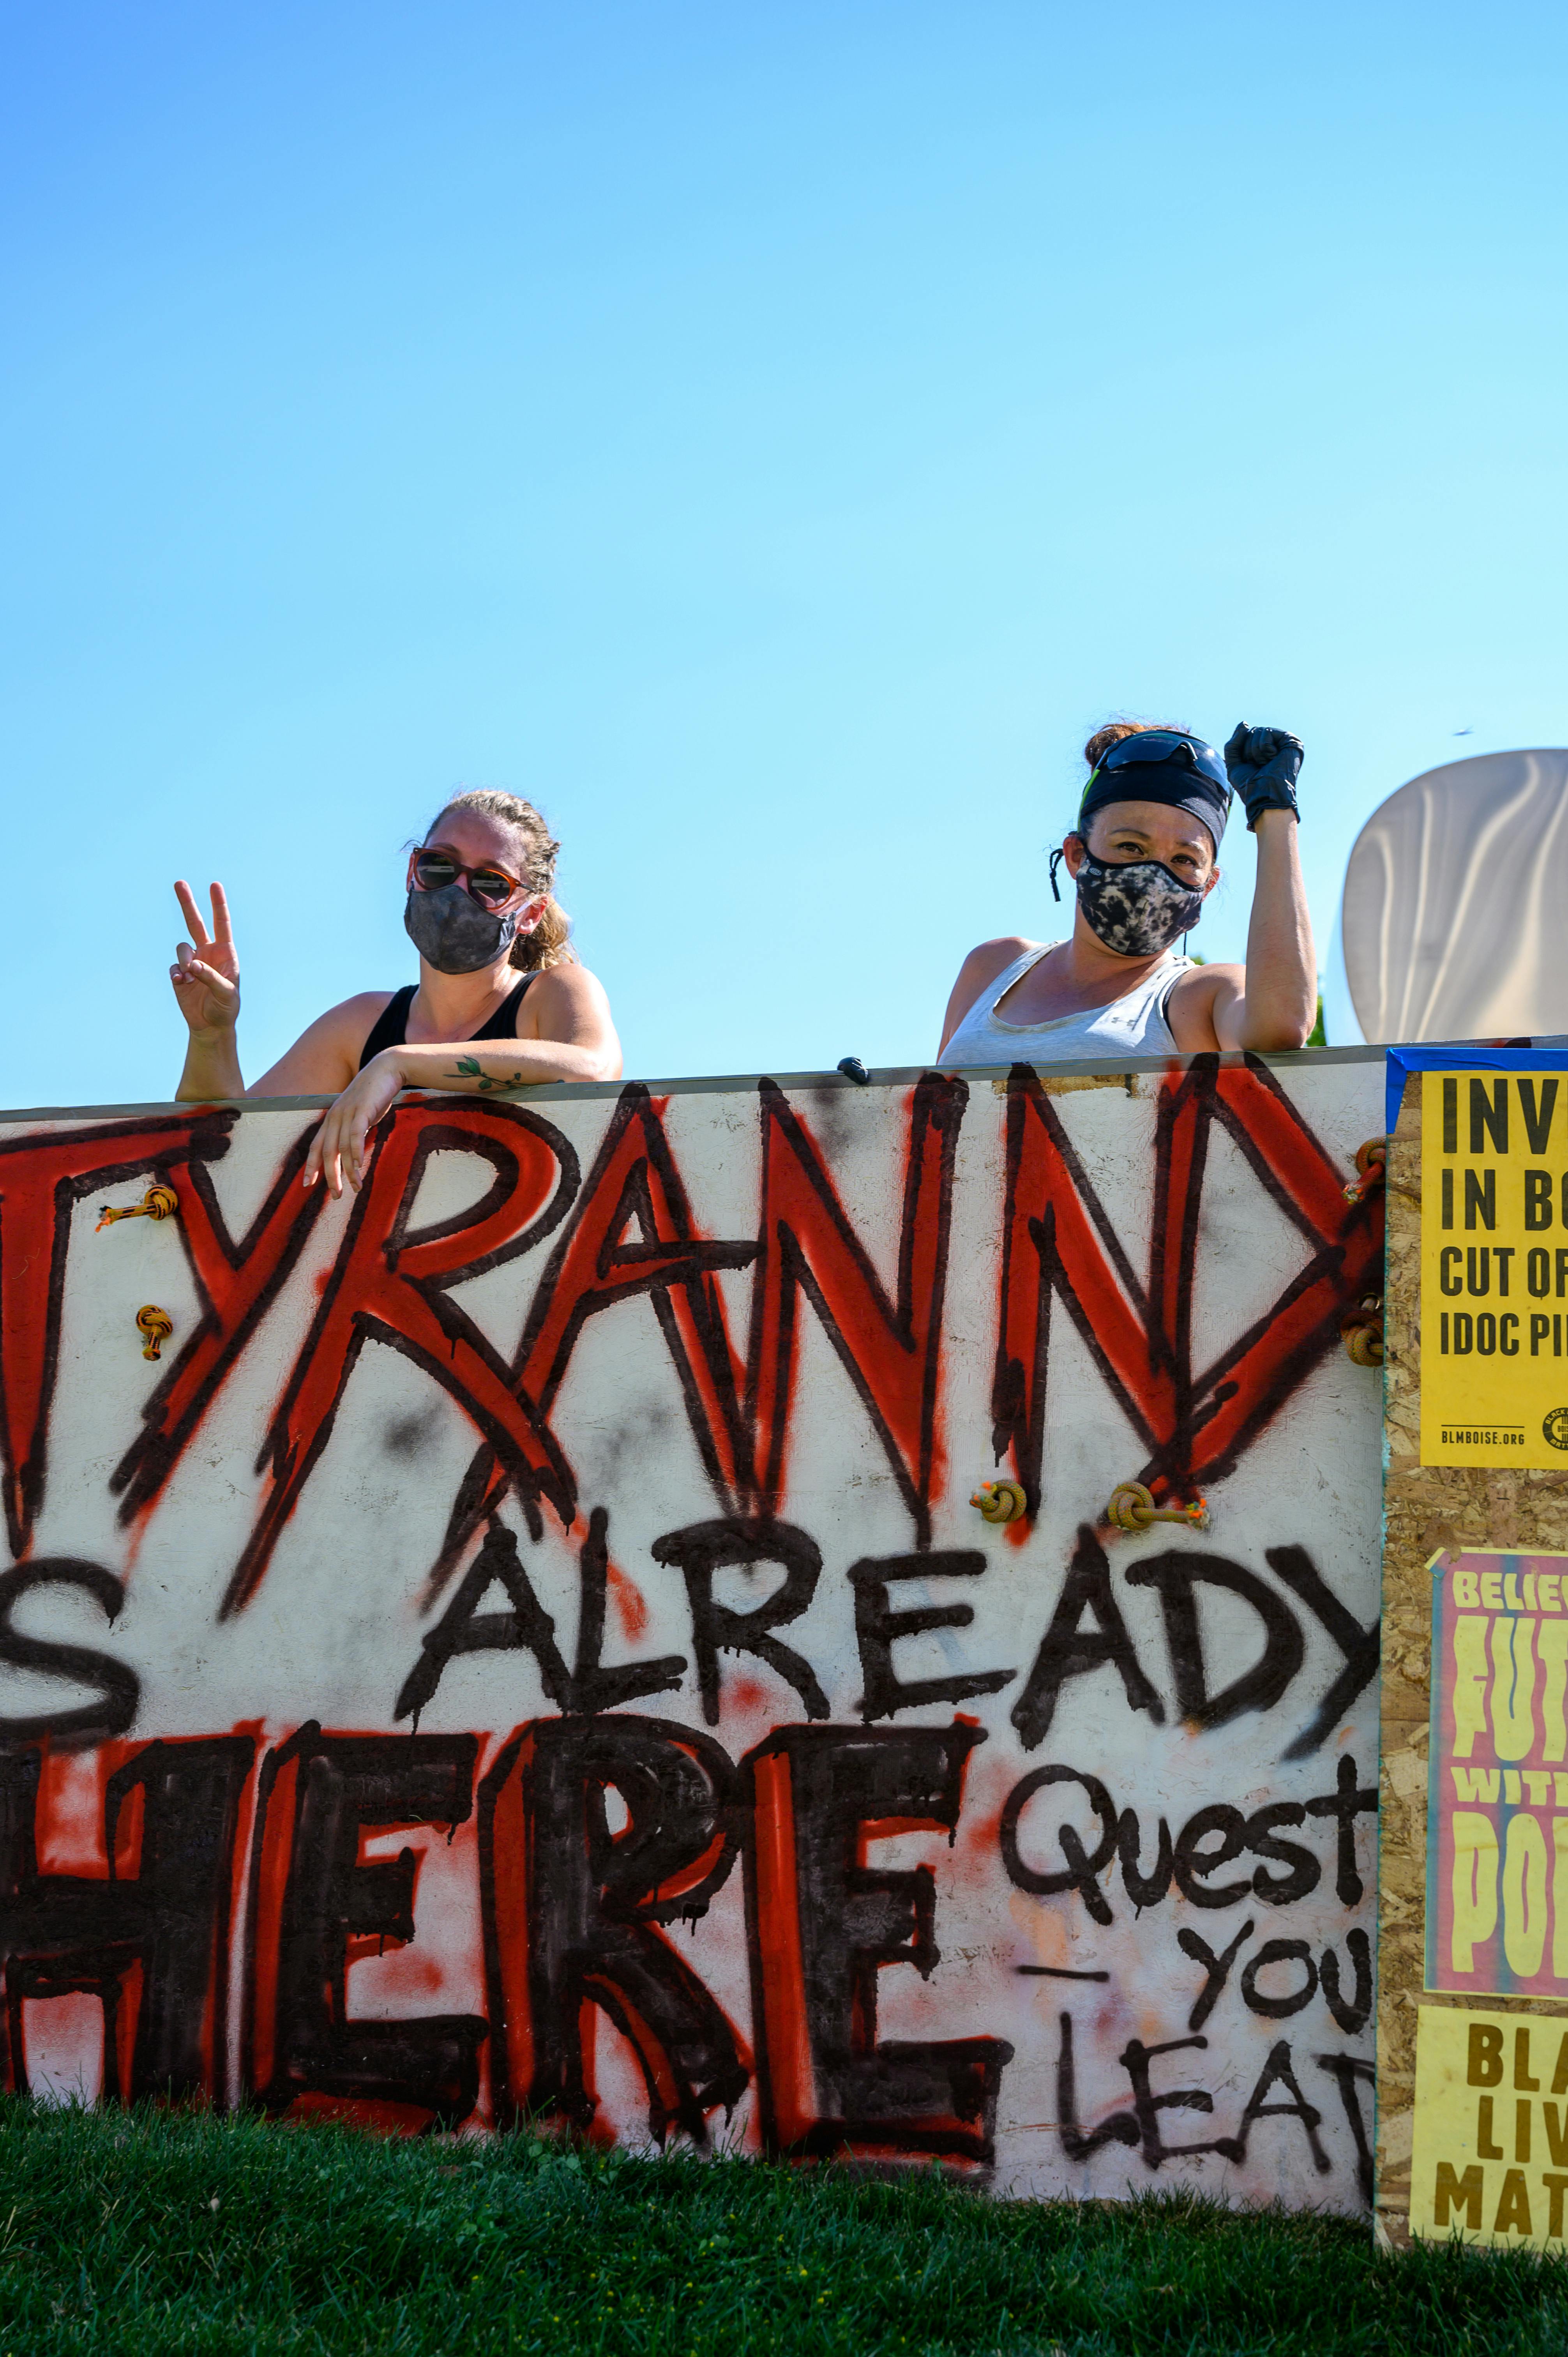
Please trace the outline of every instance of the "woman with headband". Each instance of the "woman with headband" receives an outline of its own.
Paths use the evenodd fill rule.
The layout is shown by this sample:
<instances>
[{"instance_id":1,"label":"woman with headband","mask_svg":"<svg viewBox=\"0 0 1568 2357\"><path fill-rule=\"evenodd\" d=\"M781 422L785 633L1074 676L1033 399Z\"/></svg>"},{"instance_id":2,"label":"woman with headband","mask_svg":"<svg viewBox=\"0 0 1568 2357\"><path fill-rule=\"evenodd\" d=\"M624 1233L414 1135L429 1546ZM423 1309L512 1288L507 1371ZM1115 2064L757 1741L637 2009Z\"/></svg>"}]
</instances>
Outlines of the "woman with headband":
<instances>
[{"instance_id":1,"label":"woman with headband","mask_svg":"<svg viewBox=\"0 0 1568 2357\"><path fill-rule=\"evenodd\" d=\"M1239 726L1221 753L1187 731L1117 721L1095 733L1084 749L1090 770L1075 828L1051 857L1051 884L1063 862L1077 888L1073 927L1067 941L1043 943L1011 935L982 943L966 957L950 998L939 1057L947 1068L1236 1049L1294 1049L1305 1046L1316 1018L1316 985L1314 947L1297 848L1294 784L1304 758L1300 741L1278 729ZM1216 861L1234 792L1257 839L1257 868L1245 964L1198 964L1177 951L1220 875Z\"/></svg>"}]
</instances>

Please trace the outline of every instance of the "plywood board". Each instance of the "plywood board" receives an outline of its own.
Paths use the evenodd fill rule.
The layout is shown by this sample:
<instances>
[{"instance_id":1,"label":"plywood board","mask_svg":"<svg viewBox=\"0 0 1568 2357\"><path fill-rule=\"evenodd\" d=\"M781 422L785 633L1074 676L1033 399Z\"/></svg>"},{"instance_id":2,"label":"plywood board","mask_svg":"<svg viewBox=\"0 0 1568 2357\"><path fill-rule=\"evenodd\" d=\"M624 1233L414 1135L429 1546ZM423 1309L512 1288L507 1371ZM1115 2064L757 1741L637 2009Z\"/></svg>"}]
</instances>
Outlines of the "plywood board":
<instances>
[{"instance_id":1,"label":"plywood board","mask_svg":"<svg viewBox=\"0 0 1568 2357\"><path fill-rule=\"evenodd\" d=\"M1556 1555L1568 1551L1568 1474L1499 1465L1424 1466L1421 1462L1423 1076L1408 1080L1390 1157L1387 1189L1386 1394L1381 1707L1382 1722L1378 2029L1378 2215L1383 2233L1397 2245L1410 2231L1418 2014L1440 2005L1551 2018L1562 2008L1542 1998L1426 1994L1424 1987L1431 1686L1432 1558L1439 1550Z\"/></svg>"}]
</instances>

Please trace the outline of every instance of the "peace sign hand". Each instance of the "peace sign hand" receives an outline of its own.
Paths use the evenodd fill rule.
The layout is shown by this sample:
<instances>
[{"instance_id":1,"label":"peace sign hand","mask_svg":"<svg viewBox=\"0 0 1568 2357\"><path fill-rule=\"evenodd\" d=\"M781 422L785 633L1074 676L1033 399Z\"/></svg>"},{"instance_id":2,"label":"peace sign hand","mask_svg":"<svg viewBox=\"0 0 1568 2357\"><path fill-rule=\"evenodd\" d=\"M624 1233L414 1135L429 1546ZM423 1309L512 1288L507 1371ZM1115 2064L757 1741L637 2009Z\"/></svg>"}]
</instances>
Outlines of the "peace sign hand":
<instances>
[{"instance_id":1,"label":"peace sign hand","mask_svg":"<svg viewBox=\"0 0 1568 2357\"><path fill-rule=\"evenodd\" d=\"M174 887L193 940L178 942L170 977L177 1003L193 1035L234 1030L240 1008L240 967L232 935L226 896L220 882L210 886L212 929L209 933L189 885L180 879Z\"/></svg>"}]
</instances>

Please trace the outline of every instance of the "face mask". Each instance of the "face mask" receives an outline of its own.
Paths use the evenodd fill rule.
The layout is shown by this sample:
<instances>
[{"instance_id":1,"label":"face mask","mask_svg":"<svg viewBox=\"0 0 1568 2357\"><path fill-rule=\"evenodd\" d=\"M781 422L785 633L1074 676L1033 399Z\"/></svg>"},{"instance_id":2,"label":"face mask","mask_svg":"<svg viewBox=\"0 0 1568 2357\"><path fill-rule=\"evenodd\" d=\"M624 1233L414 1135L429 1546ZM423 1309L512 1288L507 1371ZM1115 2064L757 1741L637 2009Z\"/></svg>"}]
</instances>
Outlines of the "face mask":
<instances>
[{"instance_id":1,"label":"face mask","mask_svg":"<svg viewBox=\"0 0 1568 2357\"><path fill-rule=\"evenodd\" d=\"M481 908L457 882L433 890L409 891L405 911L404 928L424 959L438 972L453 975L476 972L493 963L510 950L517 931L517 913L496 915Z\"/></svg>"},{"instance_id":2,"label":"face mask","mask_svg":"<svg viewBox=\"0 0 1568 2357\"><path fill-rule=\"evenodd\" d=\"M1203 893L1187 886L1161 863L1150 859L1112 866L1088 854L1076 878L1079 904L1091 931L1110 951L1129 958L1162 953L1175 939L1197 922L1202 908Z\"/></svg>"}]
</instances>

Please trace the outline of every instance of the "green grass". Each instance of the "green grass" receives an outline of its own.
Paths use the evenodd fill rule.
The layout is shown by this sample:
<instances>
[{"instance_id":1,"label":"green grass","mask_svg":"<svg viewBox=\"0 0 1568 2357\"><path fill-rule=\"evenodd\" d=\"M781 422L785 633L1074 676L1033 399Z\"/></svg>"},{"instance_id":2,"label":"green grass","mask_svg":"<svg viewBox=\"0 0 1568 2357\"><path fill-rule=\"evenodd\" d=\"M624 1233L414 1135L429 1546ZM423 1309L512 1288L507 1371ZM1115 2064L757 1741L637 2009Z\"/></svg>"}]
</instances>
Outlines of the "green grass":
<instances>
[{"instance_id":1,"label":"green grass","mask_svg":"<svg viewBox=\"0 0 1568 2357\"><path fill-rule=\"evenodd\" d=\"M1259 2352L1259 2357L1568 2352L1568 2276L1561 2263L1429 2248L1395 2262L1375 2256L1366 2230L1341 2221L1228 2212L1178 2197L1120 2204L997 2204L925 2178L894 2186L832 2171L809 2177L744 2162L639 2161L575 2153L521 2136L493 2142L388 2142L337 2129L38 2107L0 2103L0 2357L61 2352L639 2352L660 2357L747 2352L1053 2353Z\"/></svg>"}]
</instances>

